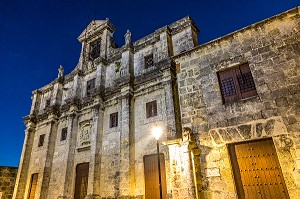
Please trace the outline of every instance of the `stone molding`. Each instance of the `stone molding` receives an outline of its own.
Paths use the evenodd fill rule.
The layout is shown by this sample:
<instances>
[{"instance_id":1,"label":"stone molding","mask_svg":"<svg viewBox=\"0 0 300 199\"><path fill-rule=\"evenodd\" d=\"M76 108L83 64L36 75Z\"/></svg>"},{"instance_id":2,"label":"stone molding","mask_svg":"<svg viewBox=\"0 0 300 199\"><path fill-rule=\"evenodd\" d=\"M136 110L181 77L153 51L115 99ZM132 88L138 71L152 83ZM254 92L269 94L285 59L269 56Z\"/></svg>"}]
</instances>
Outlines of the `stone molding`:
<instances>
[{"instance_id":1,"label":"stone molding","mask_svg":"<svg viewBox=\"0 0 300 199\"><path fill-rule=\"evenodd\" d=\"M270 137L280 135L286 135L288 134L287 129L281 117L274 117L272 118L252 121L250 122L234 126L231 126L222 128L218 128L210 129L208 132L208 134L211 139L211 141L214 146L218 145L222 145L233 142L237 142L242 141L254 139Z\"/></svg>"}]
</instances>

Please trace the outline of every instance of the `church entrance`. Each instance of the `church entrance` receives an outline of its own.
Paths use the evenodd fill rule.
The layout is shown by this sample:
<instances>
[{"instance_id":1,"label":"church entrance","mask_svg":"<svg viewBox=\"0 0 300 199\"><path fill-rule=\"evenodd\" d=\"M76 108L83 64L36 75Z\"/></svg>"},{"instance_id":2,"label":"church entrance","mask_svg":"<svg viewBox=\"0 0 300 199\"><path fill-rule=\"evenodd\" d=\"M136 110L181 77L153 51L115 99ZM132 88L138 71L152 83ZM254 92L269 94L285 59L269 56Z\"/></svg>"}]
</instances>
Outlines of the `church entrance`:
<instances>
[{"instance_id":1,"label":"church entrance","mask_svg":"<svg viewBox=\"0 0 300 199\"><path fill-rule=\"evenodd\" d=\"M244 199L287 199L289 198L287 190L281 169L277 156L276 151L272 139L265 139L263 140L246 142L229 145L229 149L232 165L235 180L238 194L239 198Z\"/></svg>"},{"instance_id":2,"label":"church entrance","mask_svg":"<svg viewBox=\"0 0 300 199\"><path fill-rule=\"evenodd\" d=\"M158 159L156 154L154 155L150 155L144 156L144 165L145 185L145 198L148 199L159 199L160 197L159 187L158 166ZM164 154L160 154L160 161L161 175L162 189L162 193L163 199L167 199L166 175Z\"/></svg>"},{"instance_id":3,"label":"church entrance","mask_svg":"<svg viewBox=\"0 0 300 199\"><path fill-rule=\"evenodd\" d=\"M81 163L83 164L78 164L76 168L76 177L75 188L74 199L83 199L86 197L87 193L88 180L89 168L89 163Z\"/></svg>"}]
</instances>

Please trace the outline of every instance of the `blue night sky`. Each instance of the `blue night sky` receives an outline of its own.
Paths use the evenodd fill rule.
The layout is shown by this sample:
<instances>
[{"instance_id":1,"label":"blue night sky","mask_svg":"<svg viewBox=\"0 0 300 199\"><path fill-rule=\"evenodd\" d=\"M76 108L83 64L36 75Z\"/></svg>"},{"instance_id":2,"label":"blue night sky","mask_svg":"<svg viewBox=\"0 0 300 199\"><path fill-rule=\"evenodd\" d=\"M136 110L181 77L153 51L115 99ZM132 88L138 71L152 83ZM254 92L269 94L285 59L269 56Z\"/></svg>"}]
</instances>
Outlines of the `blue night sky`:
<instances>
[{"instance_id":1,"label":"blue night sky","mask_svg":"<svg viewBox=\"0 0 300 199\"><path fill-rule=\"evenodd\" d=\"M217 0L213 1L195 0L186 1L168 0L128 0L124 1L110 0L53 0L49 1L41 0L0 0L0 83L1 87L0 108L0 166L18 166L23 144L25 127L23 123L23 117L29 114L31 103L31 91L41 87L49 83L57 77L57 69L61 63L64 67L67 75L78 63L81 46L77 38L92 19L104 19L108 17L117 29L113 36L120 47L124 44L124 34L128 28L132 33L132 38L134 42L161 27L188 15L193 18L200 30L199 43L201 44L290 9L300 5L300 0Z\"/></svg>"}]
</instances>

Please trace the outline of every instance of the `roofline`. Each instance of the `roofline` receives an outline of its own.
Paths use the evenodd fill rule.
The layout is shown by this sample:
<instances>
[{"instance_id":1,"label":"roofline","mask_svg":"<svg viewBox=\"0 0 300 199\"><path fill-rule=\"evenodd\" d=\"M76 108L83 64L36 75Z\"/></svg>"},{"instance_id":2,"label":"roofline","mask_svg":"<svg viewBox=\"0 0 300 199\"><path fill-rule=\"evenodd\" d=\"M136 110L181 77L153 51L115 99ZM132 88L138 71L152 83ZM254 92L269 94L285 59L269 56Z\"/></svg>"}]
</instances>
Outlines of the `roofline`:
<instances>
[{"instance_id":1,"label":"roofline","mask_svg":"<svg viewBox=\"0 0 300 199\"><path fill-rule=\"evenodd\" d=\"M284 15L291 13L296 11L299 15L300 11L300 6L298 6L296 7L291 9L273 16L263 20L247 26L243 28L237 30L233 32L229 33L225 35L212 40L205 43L197 46L191 49L181 53L173 56L170 58L175 59L176 59L180 57L190 53L195 50L199 49L209 44L222 40L227 37L229 37L239 32L252 28L256 26L258 26L268 21L272 20L281 16Z\"/></svg>"}]
</instances>

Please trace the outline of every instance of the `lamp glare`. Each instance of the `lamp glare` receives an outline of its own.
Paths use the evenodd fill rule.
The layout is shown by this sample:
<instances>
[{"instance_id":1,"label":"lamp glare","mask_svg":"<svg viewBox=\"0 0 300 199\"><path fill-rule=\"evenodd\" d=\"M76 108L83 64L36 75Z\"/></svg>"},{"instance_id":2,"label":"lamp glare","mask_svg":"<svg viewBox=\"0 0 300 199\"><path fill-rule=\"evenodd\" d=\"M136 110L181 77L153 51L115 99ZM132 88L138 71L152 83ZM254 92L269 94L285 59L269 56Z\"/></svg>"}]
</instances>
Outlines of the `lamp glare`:
<instances>
[{"instance_id":1,"label":"lamp glare","mask_svg":"<svg viewBox=\"0 0 300 199\"><path fill-rule=\"evenodd\" d=\"M156 140L159 140L160 136L162 133L162 129L159 127L155 127L152 129L152 133Z\"/></svg>"}]
</instances>

